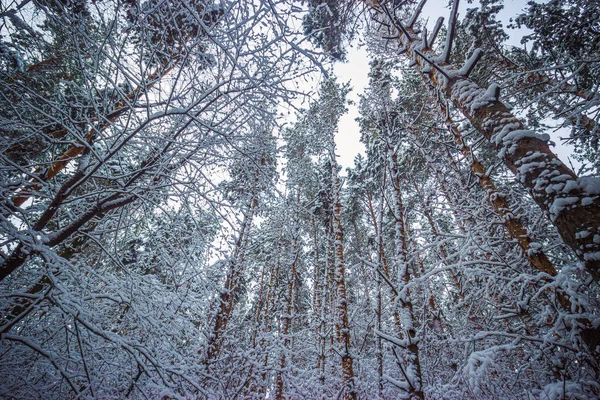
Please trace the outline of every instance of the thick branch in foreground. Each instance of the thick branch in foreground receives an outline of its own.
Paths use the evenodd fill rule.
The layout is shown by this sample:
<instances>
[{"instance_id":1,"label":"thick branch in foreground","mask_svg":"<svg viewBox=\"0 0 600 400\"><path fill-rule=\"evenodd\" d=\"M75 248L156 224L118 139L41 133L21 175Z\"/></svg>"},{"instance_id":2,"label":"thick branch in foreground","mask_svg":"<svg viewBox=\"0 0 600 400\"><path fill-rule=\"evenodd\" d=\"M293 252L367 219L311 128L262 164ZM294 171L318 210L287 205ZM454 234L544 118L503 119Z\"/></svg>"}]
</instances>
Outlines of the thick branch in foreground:
<instances>
[{"instance_id":1,"label":"thick branch in foreground","mask_svg":"<svg viewBox=\"0 0 600 400\"><path fill-rule=\"evenodd\" d=\"M75 233L87 223L94 218L104 214L114 209L122 207L136 200L137 195L130 195L126 196L111 196L99 202L64 228L50 235L49 234L42 244L48 247L53 247L61 243ZM29 248L29 245L24 245L22 241L13 251L0 265L0 282L8 276L27 261L33 255L39 251Z\"/></svg>"}]
</instances>

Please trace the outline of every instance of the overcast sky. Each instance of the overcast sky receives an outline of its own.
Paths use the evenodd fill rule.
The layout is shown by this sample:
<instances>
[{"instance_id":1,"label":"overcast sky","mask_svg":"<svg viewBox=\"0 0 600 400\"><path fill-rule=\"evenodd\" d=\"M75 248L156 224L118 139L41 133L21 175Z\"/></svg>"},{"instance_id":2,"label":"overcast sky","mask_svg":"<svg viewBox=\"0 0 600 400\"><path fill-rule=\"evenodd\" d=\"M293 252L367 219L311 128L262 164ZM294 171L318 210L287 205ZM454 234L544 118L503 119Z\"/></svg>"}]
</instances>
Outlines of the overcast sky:
<instances>
[{"instance_id":1,"label":"overcast sky","mask_svg":"<svg viewBox=\"0 0 600 400\"><path fill-rule=\"evenodd\" d=\"M354 166L354 157L360 153L364 154L364 146L360 141L360 136L358 125L355 120L358 116L358 106L359 94L363 92L368 83L369 58L365 48L358 47L356 41L348 51L348 63L338 63L334 66L334 70L341 82L351 81L353 89L348 97L356 104L349 106L349 112L340 119L339 132L336 137L338 161L343 167L342 175L345 175L345 168ZM503 23L506 30L511 36L507 44L520 46L520 41L526 30L513 30L506 28L510 18L519 15L526 4L526 0L505 0L503 9L499 16ZM450 10L447 6L448 0L429 0L423 11L422 17L428 20L428 30L431 31L433 25L439 16L444 16L447 20ZM568 163L567 157L572 151L572 147L560 145L553 149L563 161ZM462 0L459 9L459 20L465 13L466 9L478 6L478 1L470 4ZM559 136L567 136L568 132L562 131L560 132L548 132L554 141L559 145Z\"/></svg>"}]
</instances>

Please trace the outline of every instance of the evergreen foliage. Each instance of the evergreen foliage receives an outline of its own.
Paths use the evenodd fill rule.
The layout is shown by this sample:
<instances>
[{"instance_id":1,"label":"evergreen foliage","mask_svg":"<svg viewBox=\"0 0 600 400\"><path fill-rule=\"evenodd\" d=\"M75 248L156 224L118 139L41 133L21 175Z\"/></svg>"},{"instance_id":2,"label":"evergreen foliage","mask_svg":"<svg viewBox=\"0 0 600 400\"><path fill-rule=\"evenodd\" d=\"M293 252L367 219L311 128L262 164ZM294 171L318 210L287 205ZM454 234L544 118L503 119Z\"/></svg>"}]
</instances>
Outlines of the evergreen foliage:
<instances>
[{"instance_id":1,"label":"evergreen foliage","mask_svg":"<svg viewBox=\"0 0 600 400\"><path fill-rule=\"evenodd\" d=\"M489 399L600 399L600 186L599 127L600 5L597 0L530 1L512 23L529 29L520 48L508 46L501 0L480 0L434 37L416 1L236 0L28 0L1 3L0 16L0 399L200 398ZM347 139L338 122L352 104L348 99L353 87L333 76L332 63L347 59L350 42L358 34L370 53L369 84L359 96L357 124L365 150L345 172L338 163L339 143ZM550 151L550 127L567 128L581 168L574 172Z\"/></svg>"}]
</instances>

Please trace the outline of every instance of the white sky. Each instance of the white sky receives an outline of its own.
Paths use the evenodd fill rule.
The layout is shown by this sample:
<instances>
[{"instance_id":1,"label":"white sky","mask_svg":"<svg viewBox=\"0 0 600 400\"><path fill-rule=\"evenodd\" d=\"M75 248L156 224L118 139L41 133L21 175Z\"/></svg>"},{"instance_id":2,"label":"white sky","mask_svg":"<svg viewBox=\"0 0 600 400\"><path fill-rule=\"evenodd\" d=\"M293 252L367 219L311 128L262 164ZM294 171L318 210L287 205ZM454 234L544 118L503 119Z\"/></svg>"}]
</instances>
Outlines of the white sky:
<instances>
[{"instance_id":1,"label":"white sky","mask_svg":"<svg viewBox=\"0 0 600 400\"><path fill-rule=\"evenodd\" d=\"M355 46L349 49L347 56L348 63L337 63L334 67L334 72L339 78L341 82L351 81L352 90L347 97L355 103L347 107L350 110L340 118L338 133L336 135L336 141L338 161L342 168L341 174L345 175L346 168L354 166L354 158L359 153L364 154L365 149L364 145L360 141L360 134L358 124L355 120L359 115L358 108L359 94L363 93L368 83L369 62L370 60L364 47L363 49Z\"/></svg>"},{"instance_id":2,"label":"white sky","mask_svg":"<svg viewBox=\"0 0 600 400\"><path fill-rule=\"evenodd\" d=\"M348 61L344 63L337 63L334 67L334 71L340 82L350 81L353 89L348 96L355 104L348 106L349 110L340 120L338 133L336 139L338 161L342 168L342 175L345 175L345 168L354 166L354 159L357 154L364 154L365 149L360 140L359 126L355 120L358 116L358 106L359 94L363 93L368 83L369 57L364 47L359 47L357 43L353 43L353 47L348 49L347 57ZM525 29L515 30L506 27L509 23L509 19L518 15L526 6L526 0L504 0L504 8L499 14L499 18L503 23L505 29L511 36L507 43L519 47L522 36L527 33ZM429 0L422 13L422 17L428 20L429 31L439 16L443 16L447 19L451 10L447 8L448 0ZM560 132L547 132L557 145L553 150L568 166L567 158L572 152L572 147L560 144L559 136L568 136L569 132L565 129ZM479 5L478 0L472 4L468 4L466 0L462 0L459 9L459 18L465 14L467 8L472 8ZM577 168L579 163L573 162Z\"/></svg>"}]
</instances>

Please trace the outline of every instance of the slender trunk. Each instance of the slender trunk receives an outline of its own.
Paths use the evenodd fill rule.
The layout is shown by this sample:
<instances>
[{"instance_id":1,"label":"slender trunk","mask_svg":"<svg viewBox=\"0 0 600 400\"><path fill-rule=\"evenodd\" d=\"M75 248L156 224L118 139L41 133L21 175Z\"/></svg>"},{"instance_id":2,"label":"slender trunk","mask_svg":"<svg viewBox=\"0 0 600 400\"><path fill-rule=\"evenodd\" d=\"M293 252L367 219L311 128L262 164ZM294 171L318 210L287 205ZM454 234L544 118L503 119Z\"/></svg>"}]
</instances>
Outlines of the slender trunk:
<instances>
[{"instance_id":1,"label":"slender trunk","mask_svg":"<svg viewBox=\"0 0 600 400\"><path fill-rule=\"evenodd\" d=\"M289 270L287 286L286 303L283 318L283 324L281 334L284 339L284 343L279 365L279 369L276 375L276 387L275 398L279 400L284 398L283 395L284 388L283 373L286 367L286 351L291 350L291 338L289 338L292 321L292 317L294 302L294 295L296 275L297 260L298 256L299 236L299 217L297 214L296 218L292 241L292 249L291 253L292 259ZM300 205L300 191L298 188L296 202Z\"/></svg>"},{"instance_id":2,"label":"slender trunk","mask_svg":"<svg viewBox=\"0 0 600 400\"><path fill-rule=\"evenodd\" d=\"M350 353L351 344L347 304L346 293L346 289L343 242L343 234L341 222L341 211L340 186L337 163L333 157L332 162L333 211L332 220L332 225L334 237L334 252L335 256L334 260L334 278L336 286L337 301L336 314L336 329L338 345L340 346L339 353L341 357L342 375L345 387L344 396L346 400L350 399L355 400L357 396L354 382L353 359Z\"/></svg>"},{"instance_id":3,"label":"slender trunk","mask_svg":"<svg viewBox=\"0 0 600 400\"><path fill-rule=\"evenodd\" d=\"M383 349L382 340L379 335L375 335L376 345L377 370L378 376L378 392L379 398L383 398L384 381L383 368ZM382 323L382 307L381 284L381 277L377 273L375 277L376 283L376 329L379 333L383 330Z\"/></svg>"},{"instance_id":4,"label":"slender trunk","mask_svg":"<svg viewBox=\"0 0 600 400\"><path fill-rule=\"evenodd\" d=\"M337 328L338 328L336 307L337 295L335 276L336 261L333 226L333 217L329 214L328 224L327 239L328 249L327 247L326 277L325 290L324 294L325 298L324 315L325 320L324 329L325 340L327 346L325 349L328 355L330 371L328 372L329 376L335 376L337 370L334 361L336 353ZM325 364L323 367L323 373L326 373ZM326 379L323 376L323 381Z\"/></svg>"},{"instance_id":5,"label":"slender trunk","mask_svg":"<svg viewBox=\"0 0 600 400\"><path fill-rule=\"evenodd\" d=\"M252 348L260 353L264 353L264 357L262 365L262 371L259 382L254 371L257 364L251 365L247 380L244 385L243 395L246 397L253 393L263 394L267 387L269 352L266 339L264 334L272 331L272 315L274 311L276 294L278 291L278 282L280 270L281 244L282 232L280 232L277 240L277 244L275 252L276 261L271 267L269 272L266 272L267 265L264 265L261 277L261 281L257 306L255 317L254 331L252 337ZM265 275L269 275L268 282L269 283L265 284ZM256 339L260 332L260 339Z\"/></svg>"},{"instance_id":6,"label":"slender trunk","mask_svg":"<svg viewBox=\"0 0 600 400\"><path fill-rule=\"evenodd\" d=\"M431 212L431 208L426 204L423 208L423 212L430 226L430 228L434 237L437 241L441 241L441 236L434 220ZM460 299L464 301L465 297L461 281L459 276L454 271L450 271L450 275L453 282L458 292ZM445 242L441 242L439 249L442 256L442 262L447 265L451 264L447 247Z\"/></svg>"},{"instance_id":7,"label":"slender trunk","mask_svg":"<svg viewBox=\"0 0 600 400\"><path fill-rule=\"evenodd\" d=\"M381 197L379 212L379 219L378 223L373 219L376 234L378 243L378 267L383 266L384 262L386 264L383 243L383 220L385 197L386 178L388 177L384 168L384 175L382 184ZM376 334L376 352L377 360L378 382L378 390L379 398L383 398L384 381L383 368L383 349L382 338ZM377 331L382 332L382 307L381 284L381 277L376 273L377 306L376 311L376 321ZM399 332L400 324L399 314L394 306L394 318L396 326ZM395 304L395 299L397 295L396 291L394 286L391 300L391 304ZM373 209L369 198L369 204L374 219ZM385 270L389 279L389 273L386 265Z\"/></svg>"},{"instance_id":8,"label":"slender trunk","mask_svg":"<svg viewBox=\"0 0 600 400\"><path fill-rule=\"evenodd\" d=\"M315 334L317 349L317 358L316 367L321 385L324 385L325 374L323 369L325 364L325 331L324 326L325 322L324 315L323 286L321 268L321 263L319 255L319 247L317 227L314 214L311 219L313 231L314 255L314 272L313 295L313 307L316 317L315 322Z\"/></svg>"},{"instance_id":9,"label":"slender trunk","mask_svg":"<svg viewBox=\"0 0 600 400\"><path fill-rule=\"evenodd\" d=\"M328 353L333 353L333 332L335 327L331 320L331 312L335 293L333 289L334 278L333 275L333 261L334 255L333 250L331 220L330 216L326 224L325 241L326 244L324 266L320 282L320 294L321 296L319 314L320 312L319 337L320 342L319 367L319 380L323 390L325 388L327 361ZM332 370L330 376L336 372Z\"/></svg>"},{"instance_id":10,"label":"slender trunk","mask_svg":"<svg viewBox=\"0 0 600 400\"><path fill-rule=\"evenodd\" d=\"M383 243L382 221L379 222L379 227L378 225L372 203L372 200L369 192L367 192L367 198L372 221L377 239L378 263L378 268L381 268L376 272L379 274L384 274L383 278L387 282L391 283L392 279L384 246ZM401 325L400 316L398 309L394 307L392 313L397 333L400 333L402 329ZM390 304L396 304L396 300L399 295L396 286L392 285L387 285L390 289ZM382 192L381 206L383 207L385 200L384 195ZM387 174L384 177L383 185L385 185Z\"/></svg>"},{"instance_id":11,"label":"slender trunk","mask_svg":"<svg viewBox=\"0 0 600 400\"><path fill-rule=\"evenodd\" d=\"M239 281L243 273L243 263L248 236L258 201L253 196L245 214L244 218L229 264L229 269L224 287L219 294L214 326L207 344L207 352L205 362L208 365L217 359L221 351L225 333L231 314L233 308L233 304Z\"/></svg>"},{"instance_id":12,"label":"slender trunk","mask_svg":"<svg viewBox=\"0 0 600 400\"><path fill-rule=\"evenodd\" d=\"M273 323L274 319L273 315L275 311L277 299L279 292L279 283L281 267L281 262L282 232L280 232L276 248L276 260L272 268L270 276L265 304L264 326L263 329L264 333L269 333L273 331ZM263 372L261 376L262 382L267 382L268 373L267 372L270 353L265 347L266 341L264 338L261 342L262 344L262 348L265 349L263 363Z\"/></svg>"},{"instance_id":13,"label":"slender trunk","mask_svg":"<svg viewBox=\"0 0 600 400\"><path fill-rule=\"evenodd\" d=\"M404 222L405 220L405 212L402 200L400 176L400 172L398 165L397 155L392 149L388 147L388 158L390 165L390 172L392 185L395 195L394 212L396 236L395 241L396 257L396 261L398 265L399 291L401 295L399 299L402 307L402 332L400 338L405 344L405 368L411 372L404 374L409 386L408 391L411 398L424 399L424 394L422 390L421 369L419 355L418 340L416 337L416 329L414 325L413 307L409 289L405 287L410 281L410 269L407 256L408 252L407 245L407 239Z\"/></svg>"},{"instance_id":14,"label":"slender trunk","mask_svg":"<svg viewBox=\"0 0 600 400\"><path fill-rule=\"evenodd\" d=\"M251 338L252 347L256 348L257 343L256 339L257 339L259 329L261 325L262 314L266 304L265 299L265 276L266 272L267 264L263 264L261 270L261 274L259 286L259 292L257 296L256 307L256 312L254 318L254 324L252 333Z\"/></svg>"},{"instance_id":15,"label":"slender trunk","mask_svg":"<svg viewBox=\"0 0 600 400\"><path fill-rule=\"evenodd\" d=\"M436 332L441 333L443 332L443 327L441 317L441 311L437 308L434 295L432 292L429 280L427 280L425 284L427 289L430 318L430 325ZM417 242L408 226L405 228L408 239L411 257L419 268L418 269L420 274L425 274L426 272L422 257L421 257ZM415 270L415 277L418 278L418 275Z\"/></svg>"}]
</instances>

